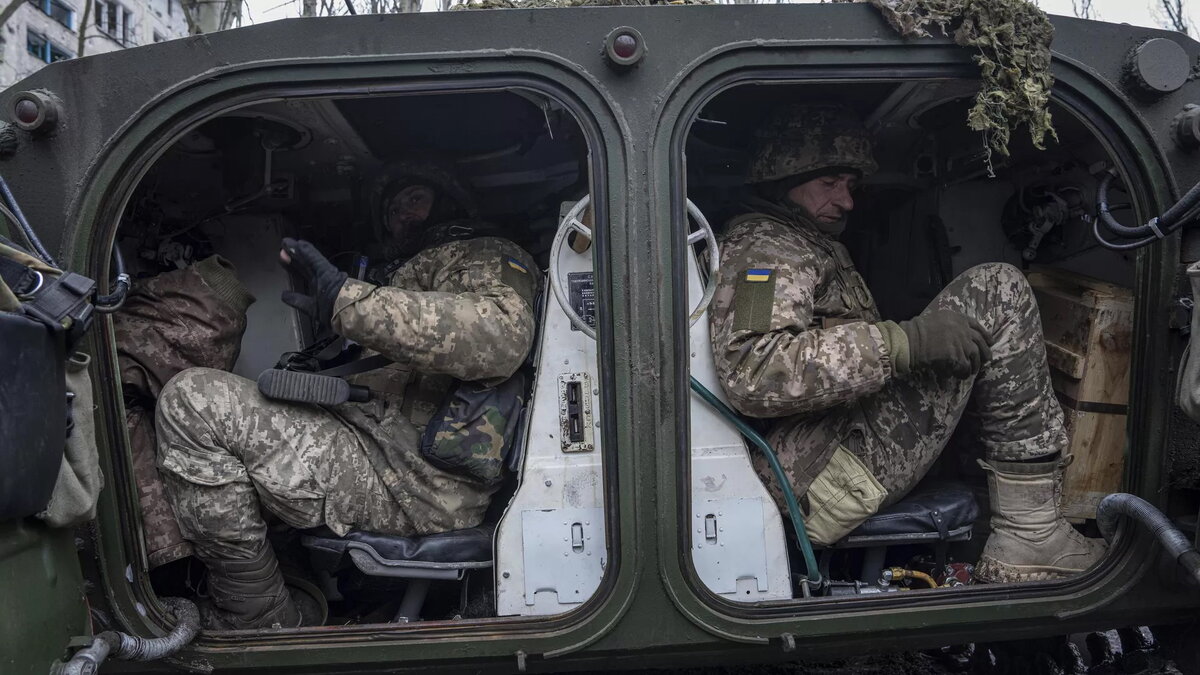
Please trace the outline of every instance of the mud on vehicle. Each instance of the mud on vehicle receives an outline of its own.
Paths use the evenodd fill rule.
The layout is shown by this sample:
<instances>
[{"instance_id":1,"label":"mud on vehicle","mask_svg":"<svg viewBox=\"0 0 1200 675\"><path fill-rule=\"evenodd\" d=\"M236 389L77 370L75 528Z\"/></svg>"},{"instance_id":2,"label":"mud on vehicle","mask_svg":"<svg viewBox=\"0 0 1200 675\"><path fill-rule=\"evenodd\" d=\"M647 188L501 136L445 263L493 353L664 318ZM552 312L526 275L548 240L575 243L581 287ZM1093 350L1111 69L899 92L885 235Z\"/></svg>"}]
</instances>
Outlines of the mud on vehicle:
<instances>
[{"instance_id":1,"label":"mud on vehicle","mask_svg":"<svg viewBox=\"0 0 1200 675\"><path fill-rule=\"evenodd\" d=\"M960 272L983 262L1008 262L1025 272L1038 300L1056 394L1067 418L1074 459L1060 488L1065 514L1080 532L1100 537L1097 506L1109 493L1130 492L1164 511L1188 538L1196 532L1197 427L1175 409L1176 377L1191 321L1185 266L1200 258L1192 230L1167 231L1147 246L1116 251L1097 242L1107 221L1134 228L1167 211L1200 178L1196 42L1174 33L1054 17L1051 114L1057 135L1040 150L1019 130L1001 156L964 122L980 85L972 54L941 36L906 41L869 5L592 7L290 20L53 64L0 95L12 124L0 135L0 174L11 189L7 238L24 245L17 220L26 219L60 267L97 281L101 296L116 290L117 257L133 288L217 254L254 297L228 369L251 379L312 344L315 325L278 299L298 283L277 261L281 237L306 238L349 274L366 278L392 261L378 248L379 195L399 164L421 158L454 168L479 217L532 254L543 278L519 427L505 453L504 476L480 528L418 537L298 530L273 521L269 534L294 587L324 624L307 628L201 632L162 662L181 672L390 672L424 670L556 671L835 656L1182 621L1194 615L1200 591L1147 529L1126 518L1102 562L1072 578L1015 584L975 584L973 568L990 530L987 493L969 423L962 425L923 486L843 539L808 554L751 463L758 447L699 391L721 400L707 322L722 225L739 212L749 145L768 111L787 102L832 102L856 111L872 134L880 170L862 183L843 240L886 318L911 318ZM130 416L133 407L119 361L121 309L98 315L76 349L89 355L98 461L104 482L94 519L72 529L38 521L62 458L54 424L18 436L32 450L0 449L11 468L0 532L8 617L2 635L4 672L45 672L110 630L117 656L139 655L135 637L180 639L178 598L204 596L204 566L148 537L146 484ZM43 373L29 361L4 387L20 389ZM4 360L19 357L5 335ZM110 658L104 671L133 668Z\"/></svg>"}]
</instances>

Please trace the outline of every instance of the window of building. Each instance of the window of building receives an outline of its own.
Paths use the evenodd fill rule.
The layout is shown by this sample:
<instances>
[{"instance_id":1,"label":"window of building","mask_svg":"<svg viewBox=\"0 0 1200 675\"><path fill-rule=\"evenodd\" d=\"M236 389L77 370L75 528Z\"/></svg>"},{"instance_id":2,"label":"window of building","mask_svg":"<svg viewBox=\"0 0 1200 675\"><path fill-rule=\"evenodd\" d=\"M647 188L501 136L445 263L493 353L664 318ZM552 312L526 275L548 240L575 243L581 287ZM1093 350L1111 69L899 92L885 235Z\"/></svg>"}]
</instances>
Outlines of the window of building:
<instances>
[{"instance_id":1,"label":"window of building","mask_svg":"<svg viewBox=\"0 0 1200 675\"><path fill-rule=\"evenodd\" d=\"M27 30L27 51L38 59L47 63L51 63L72 58L72 53L50 41L46 36L31 30Z\"/></svg>"},{"instance_id":2,"label":"window of building","mask_svg":"<svg viewBox=\"0 0 1200 675\"><path fill-rule=\"evenodd\" d=\"M107 0L96 0L95 10L96 14L96 26L103 32L124 46L129 46L133 44L133 13L118 3Z\"/></svg>"},{"instance_id":3,"label":"window of building","mask_svg":"<svg viewBox=\"0 0 1200 675\"><path fill-rule=\"evenodd\" d=\"M74 9L60 0L29 0L29 2L58 22L70 29L74 29Z\"/></svg>"}]
</instances>

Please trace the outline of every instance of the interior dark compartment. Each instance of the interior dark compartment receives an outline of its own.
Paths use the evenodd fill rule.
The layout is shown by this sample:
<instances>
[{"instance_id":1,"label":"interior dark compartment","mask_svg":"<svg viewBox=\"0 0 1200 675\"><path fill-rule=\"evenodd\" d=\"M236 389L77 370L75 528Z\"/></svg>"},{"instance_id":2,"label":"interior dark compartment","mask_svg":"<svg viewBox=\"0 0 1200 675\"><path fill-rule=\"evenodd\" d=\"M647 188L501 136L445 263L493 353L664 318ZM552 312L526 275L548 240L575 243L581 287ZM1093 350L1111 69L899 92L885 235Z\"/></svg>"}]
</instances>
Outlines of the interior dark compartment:
<instances>
[{"instance_id":1,"label":"interior dark compartment","mask_svg":"<svg viewBox=\"0 0 1200 675\"><path fill-rule=\"evenodd\" d=\"M1024 127L1013 132L1009 156L993 155L994 177L989 176L983 136L967 128L967 114L979 85L973 81L926 81L795 84L747 84L728 89L707 102L693 124L686 145L686 194L701 208L720 236L726 221L747 211L740 204L749 191L743 184L754 133L776 105L803 102L844 104L861 116L872 135L879 171L860 183L842 242L848 246L857 269L866 279L885 319L906 320L919 313L950 280L970 267L985 262L1007 262L1025 270L1046 267L1088 277L1129 289L1134 285L1134 253L1107 251L1092 238L1098 180L1113 163L1101 143L1078 118L1057 103L1050 105L1058 139L1047 138L1045 151L1034 148ZM973 491L979 508L971 539L935 545L892 545L873 566L930 567L928 560L939 553L949 562L975 563L989 532L988 492L983 473L975 464L970 424L962 423L923 485L953 482ZM863 578L865 548L818 551L821 566L837 581L877 586L877 578ZM1135 219L1128 197L1122 190L1110 199L1116 219L1131 226ZM1052 222L1035 248L1030 225ZM1077 519L1074 524L1090 536L1098 536L1093 520ZM789 545L793 575L805 568L793 545ZM844 586L833 594L862 594L862 587Z\"/></svg>"},{"instance_id":2,"label":"interior dark compartment","mask_svg":"<svg viewBox=\"0 0 1200 675\"><path fill-rule=\"evenodd\" d=\"M588 149L583 133L571 114L555 101L530 90L511 89L450 94L291 99L242 108L202 124L178 140L151 167L128 202L117 236L134 279L151 277L218 253L235 263L239 277L257 298L249 310L248 325L234 372L252 379L263 369L272 367L282 353L304 346L312 338L312 325L278 298L295 283L278 263L279 239L284 236L308 239L349 275L377 278L392 261L382 254L378 196L401 162L432 161L451 168L474 199L478 217L531 253L543 269L563 201L576 201L588 192ZM270 536L283 564L329 600L328 625L393 621L408 580L371 578L347 569L332 576L316 572L297 532L275 522ZM421 615L424 620L494 617L491 567L471 571L463 582L432 581ZM188 556L151 570L152 584L160 595L204 595L204 566ZM485 522L494 526L516 487L512 473L493 498Z\"/></svg>"}]
</instances>

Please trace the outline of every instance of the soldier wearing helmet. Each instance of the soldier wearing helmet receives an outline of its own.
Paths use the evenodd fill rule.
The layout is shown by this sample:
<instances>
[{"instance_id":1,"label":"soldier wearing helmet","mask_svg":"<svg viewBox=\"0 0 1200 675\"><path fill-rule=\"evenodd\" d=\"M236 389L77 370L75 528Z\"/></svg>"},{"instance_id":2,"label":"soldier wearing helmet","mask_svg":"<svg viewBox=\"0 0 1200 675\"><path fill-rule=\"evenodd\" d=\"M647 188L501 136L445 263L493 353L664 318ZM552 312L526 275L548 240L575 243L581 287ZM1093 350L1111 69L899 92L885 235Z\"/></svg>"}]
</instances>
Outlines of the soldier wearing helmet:
<instances>
[{"instance_id":1,"label":"soldier wearing helmet","mask_svg":"<svg viewBox=\"0 0 1200 675\"><path fill-rule=\"evenodd\" d=\"M266 534L265 509L296 529L326 526L341 536L352 529L398 535L421 535L478 526L497 486L496 477L473 470L494 454L497 472L502 435L483 428L460 467L428 454L421 432L458 381L497 383L511 377L527 357L533 341L537 267L529 254L507 239L485 235L465 192L445 169L407 163L394 169L376 190L378 231L402 257L388 267L379 285L349 278L309 242L284 238L281 259L308 287L307 293L285 292L282 300L312 317L321 330L343 336L392 361L355 379L374 393L370 401L329 406L283 402L264 397L253 381L222 371L194 368L179 373L162 389L157 408L159 465L182 532L209 570L209 604L203 613L207 627L237 629L299 625L303 619L284 581ZM432 244L418 245L430 229L451 233Z\"/></svg>"},{"instance_id":2,"label":"soldier wearing helmet","mask_svg":"<svg viewBox=\"0 0 1200 675\"><path fill-rule=\"evenodd\" d=\"M904 498L930 469L964 414L976 419L992 503L992 532L975 572L982 581L1001 582L1057 578L1082 571L1104 555L1103 542L1081 536L1060 515L1057 485L1069 458L1062 414L1051 387L1037 307L1023 274L1007 264L986 264L970 269L951 282L919 316L900 323L882 320L867 286L838 238L853 207L856 183L877 169L867 132L852 111L836 105L791 105L775 110L757 134L747 181L753 196L746 201L747 212L730 222L721 242L721 264L710 319L714 355L723 388L731 404L745 415L771 419L769 438L797 495L805 494L805 522L815 542L835 543L880 509ZM757 457L757 469L780 504L783 498L765 461Z\"/></svg>"}]
</instances>

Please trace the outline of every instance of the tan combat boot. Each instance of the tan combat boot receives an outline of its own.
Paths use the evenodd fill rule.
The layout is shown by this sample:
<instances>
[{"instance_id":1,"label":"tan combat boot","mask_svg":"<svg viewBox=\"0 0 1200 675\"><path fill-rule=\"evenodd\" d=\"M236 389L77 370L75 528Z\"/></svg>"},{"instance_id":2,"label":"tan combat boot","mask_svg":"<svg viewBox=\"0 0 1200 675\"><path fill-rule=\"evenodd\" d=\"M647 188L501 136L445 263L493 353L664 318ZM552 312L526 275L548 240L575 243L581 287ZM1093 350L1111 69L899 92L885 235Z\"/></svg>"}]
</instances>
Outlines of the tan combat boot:
<instances>
[{"instance_id":1,"label":"tan combat boot","mask_svg":"<svg viewBox=\"0 0 1200 675\"><path fill-rule=\"evenodd\" d=\"M302 625L302 616L286 587L273 550L270 545L264 542L260 551L253 559L235 560L197 555L208 568L209 603L201 605L202 625L212 630L235 630L278 627L293 628Z\"/></svg>"},{"instance_id":2,"label":"tan combat boot","mask_svg":"<svg viewBox=\"0 0 1200 675\"><path fill-rule=\"evenodd\" d=\"M979 463L988 473L992 533L985 546L975 572L976 578L987 583L1015 582L1058 579L1082 572L1103 557L1107 546L1102 540L1089 538L1077 532L1060 514L1061 475L1073 457L1068 456L1059 460L1035 463L992 461Z\"/></svg>"}]
</instances>

